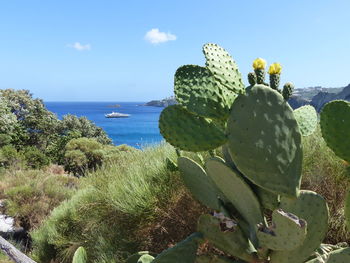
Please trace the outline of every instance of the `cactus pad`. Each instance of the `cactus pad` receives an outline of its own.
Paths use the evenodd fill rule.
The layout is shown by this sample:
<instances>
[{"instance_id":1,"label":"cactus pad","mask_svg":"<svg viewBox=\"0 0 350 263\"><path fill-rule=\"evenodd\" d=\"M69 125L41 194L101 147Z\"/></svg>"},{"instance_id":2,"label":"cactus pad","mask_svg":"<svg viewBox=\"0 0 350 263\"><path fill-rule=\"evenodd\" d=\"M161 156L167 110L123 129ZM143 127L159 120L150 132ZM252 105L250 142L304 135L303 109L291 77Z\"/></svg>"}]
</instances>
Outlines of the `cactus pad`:
<instances>
[{"instance_id":1,"label":"cactus pad","mask_svg":"<svg viewBox=\"0 0 350 263\"><path fill-rule=\"evenodd\" d=\"M186 157L178 157L178 166L181 173L182 178L186 186L191 192L195 199L199 201L206 206L217 211L221 210L220 209L218 198L221 194L211 179L206 173L202 167L194 161Z\"/></svg>"},{"instance_id":2,"label":"cactus pad","mask_svg":"<svg viewBox=\"0 0 350 263\"><path fill-rule=\"evenodd\" d=\"M314 107L309 105L306 105L301 107L294 110L294 115L298 123L300 131L303 136L308 136L310 135L316 130L317 124L318 119L316 111Z\"/></svg>"},{"instance_id":3,"label":"cactus pad","mask_svg":"<svg viewBox=\"0 0 350 263\"><path fill-rule=\"evenodd\" d=\"M126 263L140 263L139 261L143 256L147 256L146 255L151 257L154 258L153 256L149 255L149 252L147 251L142 251L138 252L130 256L126 261ZM149 258L150 257L144 257L145 260ZM143 263L142 260L141 263ZM151 260L150 262L152 262Z\"/></svg>"},{"instance_id":4,"label":"cactus pad","mask_svg":"<svg viewBox=\"0 0 350 263\"><path fill-rule=\"evenodd\" d=\"M142 255L137 262L138 263L149 263L153 262L154 258L153 256L146 254L144 255Z\"/></svg>"},{"instance_id":5,"label":"cactus pad","mask_svg":"<svg viewBox=\"0 0 350 263\"><path fill-rule=\"evenodd\" d=\"M205 167L208 174L220 190L245 220L247 222L253 227L262 222L263 222L263 218L261 209L260 204L257 198L249 186L240 175L233 170L225 164L219 161L214 159L209 159L206 163Z\"/></svg>"},{"instance_id":6,"label":"cactus pad","mask_svg":"<svg viewBox=\"0 0 350 263\"><path fill-rule=\"evenodd\" d=\"M350 138L349 140L350 132L350 102L339 100L338 100L327 103L321 111L320 123L321 125L322 135L325 140L327 144L334 152L338 156L344 160L350 163Z\"/></svg>"},{"instance_id":7,"label":"cactus pad","mask_svg":"<svg viewBox=\"0 0 350 263\"><path fill-rule=\"evenodd\" d=\"M272 218L272 226L268 228L263 227L258 231L257 236L258 237L260 246L271 249L276 251L291 250L295 249L302 244L305 239L307 231L306 230L306 222L292 214L287 213L280 209L273 211Z\"/></svg>"},{"instance_id":8,"label":"cactus pad","mask_svg":"<svg viewBox=\"0 0 350 263\"><path fill-rule=\"evenodd\" d=\"M231 155L238 169L249 179L254 183L259 186L275 193L292 197L296 197L298 193L300 185L302 160L301 136L297 122L294 117L293 111L278 92L270 88L263 85L256 85L245 95L239 95L233 104L227 126L228 136L228 141Z\"/></svg>"},{"instance_id":9,"label":"cactus pad","mask_svg":"<svg viewBox=\"0 0 350 263\"><path fill-rule=\"evenodd\" d=\"M75 251L72 261L72 263L84 263L88 262L87 254L85 249L83 249L85 248L81 246Z\"/></svg>"},{"instance_id":10,"label":"cactus pad","mask_svg":"<svg viewBox=\"0 0 350 263\"><path fill-rule=\"evenodd\" d=\"M262 206L266 209L268 209L272 211L278 208L280 203L280 196L272 192L268 191L263 188L254 185L252 188L254 192L257 196Z\"/></svg>"},{"instance_id":11,"label":"cactus pad","mask_svg":"<svg viewBox=\"0 0 350 263\"><path fill-rule=\"evenodd\" d=\"M220 82L216 82L212 74L207 68L195 65L186 65L181 67L176 71L175 76L174 90L177 101L185 108L189 111L208 118L222 119L226 120L228 116L230 108L234 100L237 95L233 92L221 86Z\"/></svg>"},{"instance_id":12,"label":"cactus pad","mask_svg":"<svg viewBox=\"0 0 350 263\"><path fill-rule=\"evenodd\" d=\"M327 232L328 224L328 209L327 204L323 197L314 192L302 190L299 196L296 200L285 198L281 198L281 203L280 207L284 210L294 214L300 218L304 219L307 223L307 235L302 245L295 249L290 251L276 251L271 254L271 263L302 263L319 247Z\"/></svg>"},{"instance_id":13,"label":"cactus pad","mask_svg":"<svg viewBox=\"0 0 350 263\"><path fill-rule=\"evenodd\" d=\"M245 87L242 80L242 77L235 62L226 50L219 46L220 45L208 43L203 46L203 52L205 56L206 60L206 66L214 76L216 80L220 82L224 86L230 90L231 90L237 94L244 93L245 91Z\"/></svg>"},{"instance_id":14,"label":"cactus pad","mask_svg":"<svg viewBox=\"0 0 350 263\"><path fill-rule=\"evenodd\" d=\"M240 228L237 226L233 226L227 229L222 229L226 227L221 224L219 219L213 216L209 215L202 215L199 219L197 230L203 234L205 238L219 249L231 255L250 262L254 259L253 253L257 252L250 242L244 235Z\"/></svg>"},{"instance_id":15,"label":"cactus pad","mask_svg":"<svg viewBox=\"0 0 350 263\"><path fill-rule=\"evenodd\" d=\"M196 152L214 149L220 146L226 142L226 137L222 130L219 128L212 122L202 117L190 113L179 105L172 105L164 109L160 115L159 124L160 132L168 143L182 150Z\"/></svg>"},{"instance_id":16,"label":"cactus pad","mask_svg":"<svg viewBox=\"0 0 350 263\"><path fill-rule=\"evenodd\" d=\"M184 240L176 244L175 246L164 251L155 258L152 262L153 263L180 263L178 262L185 263L195 263L197 248L198 250L198 245L202 240L202 234L198 233L194 233Z\"/></svg>"}]
</instances>

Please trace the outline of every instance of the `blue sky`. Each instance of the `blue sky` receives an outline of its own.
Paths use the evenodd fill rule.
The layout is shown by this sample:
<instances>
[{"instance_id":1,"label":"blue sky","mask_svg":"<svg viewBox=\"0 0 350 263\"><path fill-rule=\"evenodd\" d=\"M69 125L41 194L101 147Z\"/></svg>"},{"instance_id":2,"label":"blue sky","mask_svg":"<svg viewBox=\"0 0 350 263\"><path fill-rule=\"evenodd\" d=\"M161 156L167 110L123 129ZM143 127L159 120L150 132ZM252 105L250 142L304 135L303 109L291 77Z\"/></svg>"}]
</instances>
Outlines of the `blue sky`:
<instances>
[{"instance_id":1,"label":"blue sky","mask_svg":"<svg viewBox=\"0 0 350 263\"><path fill-rule=\"evenodd\" d=\"M229 51L238 64L241 71L245 76L251 69L251 63L257 57L263 57L270 63L277 61L283 65L282 81L293 81L298 88L321 85L327 87L341 87L350 83L350 22L348 14L350 7L350 0L336 0L252 1L233 1L182 0L172 1L132 1L102 0L98 1L64 0L48 1L40 0L2 0L0 4L0 88L29 89L36 96L48 101L144 101L166 97L173 93L173 76L177 68L184 64L205 64L201 49L203 44L209 42L218 43Z\"/></svg>"}]
</instances>

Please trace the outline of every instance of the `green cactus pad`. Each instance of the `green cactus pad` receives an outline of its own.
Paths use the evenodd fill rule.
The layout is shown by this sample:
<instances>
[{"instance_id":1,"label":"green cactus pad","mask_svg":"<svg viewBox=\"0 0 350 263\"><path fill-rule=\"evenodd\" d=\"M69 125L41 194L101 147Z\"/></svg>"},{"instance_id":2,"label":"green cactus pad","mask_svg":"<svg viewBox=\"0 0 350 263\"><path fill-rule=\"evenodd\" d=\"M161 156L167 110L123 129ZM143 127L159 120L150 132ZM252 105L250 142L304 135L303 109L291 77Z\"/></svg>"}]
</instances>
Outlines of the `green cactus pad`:
<instances>
[{"instance_id":1,"label":"green cactus pad","mask_svg":"<svg viewBox=\"0 0 350 263\"><path fill-rule=\"evenodd\" d=\"M309 105L306 105L301 107L294 110L294 115L298 123L300 131L303 136L308 136L312 134L316 129L318 120L317 113L314 107Z\"/></svg>"},{"instance_id":2,"label":"green cactus pad","mask_svg":"<svg viewBox=\"0 0 350 263\"><path fill-rule=\"evenodd\" d=\"M88 260L86 250L85 251L84 247L79 247L75 252L73 258L72 263L86 263Z\"/></svg>"},{"instance_id":3,"label":"green cactus pad","mask_svg":"<svg viewBox=\"0 0 350 263\"><path fill-rule=\"evenodd\" d=\"M203 117L226 120L229 114L230 107L237 96L235 93L223 87L220 83L215 81L215 79L211 73L207 68L195 65L186 65L181 67L176 71L175 76L174 90L177 101L190 112L195 113Z\"/></svg>"},{"instance_id":4,"label":"green cactus pad","mask_svg":"<svg viewBox=\"0 0 350 263\"><path fill-rule=\"evenodd\" d=\"M327 232L328 224L328 207L326 202L323 197L314 192L302 190L299 196L296 200L285 198L281 198L281 203L280 207L284 210L294 214L300 218L304 219L307 223L307 235L302 245L295 249L290 251L274 251L271 255L271 263L302 263L319 247Z\"/></svg>"},{"instance_id":5,"label":"green cactus pad","mask_svg":"<svg viewBox=\"0 0 350 263\"><path fill-rule=\"evenodd\" d=\"M266 190L258 186L251 187L258 198L262 206L266 209L272 210L272 211L278 208L280 203L280 196L272 192Z\"/></svg>"},{"instance_id":6,"label":"green cactus pad","mask_svg":"<svg viewBox=\"0 0 350 263\"><path fill-rule=\"evenodd\" d=\"M320 120L322 135L326 142L329 147L334 151L337 156L350 163L350 138L349 140L350 132L350 102L345 101L341 100L336 100L326 104L321 112Z\"/></svg>"},{"instance_id":7,"label":"green cactus pad","mask_svg":"<svg viewBox=\"0 0 350 263\"><path fill-rule=\"evenodd\" d=\"M216 80L220 82L224 86L237 94L245 93L245 87L242 80L242 77L235 62L226 50L216 44L208 43L203 46L203 52L205 56L206 60L206 66L214 76Z\"/></svg>"},{"instance_id":8,"label":"green cactus pad","mask_svg":"<svg viewBox=\"0 0 350 263\"><path fill-rule=\"evenodd\" d=\"M307 263L349 263L350 261L350 248L340 248L342 249L338 249L331 252L329 254L326 261L322 259L316 258L306 262Z\"/></svg>"},{"instance_id":9,"label":"green cactus pad","mask_svg":"<svg viewBox=\"0 0 350 263\"><path fill-rule=\"evenodd\" d=\"M126 261L126 263L140 263L139 261L144 255L145 257L142 259L146 260L150 259L151 256L154 260L154 257L147 251L141 251L139 252L134 254L129 257ZM141 260L141 263L145 263L145 262L149 263L147 261L143 262ZM145 256L149 256L150 257L147 257ZM148 261L151 262L153 261Z\"/></svg>"},{"instance_id":10,"label":"green cactus pad","mask_svg":"<svg viewBox=\"0 0 350 263\"><path fill-rule=\"evenodd\" d=\"M153 263L180 263L178 262L185 263L195 263L197 248L198 250L198 245L202 240L202 234L198 233L194 233L184 240L176 244L175 246L164 251L155 258L152 262Z\"/></svg>"},{"instance_id":11,"label":"green cactus pad","mask_svg":"<svg viewBox=\"0 0 350 263\"><path fill-rule=\"evenodd\" d=\"M152 260L156 259L152 256L147 254L143 255L142 255L137 262L138 263L150 263L154 261Z\"/></svg>"},{"instance_id":12,"label":"green cactus pad","mask_svg":"<svg viewBox=\"0 0 350 263\"><path fill-rule=\"evenodd\" d=\"M196 199L203 204L208 207L219 212L220 208L218 197L222 195L210 178L199 164L192 160L186 157L178 157L178 166L181 173L182 178L186 186L190 191L194 197Z\"/></svg>"},{"instance_id":13,"label":"green cactus pad","mask_svg":"<svg viewBox=\"0 0 350 263\"><path fill-rule=\"evenodd\" d=\"M290 250L294 250L302 244L305 239L307 231L307 225L304 220L299 218L292 214L287 213L280 209L273 211L272 218L272 226L268 228L263 227L258 231L257 235L259 242L260 246L266 248L276 251Z\"/></svg>"},{"instance_id":14,"label":"green cactus pad","mask_svg":"<svg viewBox=\"0 0 350 263\"><path fill-rule=\"evenodd\" d=\"M227 140L225 135L221 129L220 129L212 122L202 117L190 113L179 105L172 105L164 109L160 115L159 124L160 132L168 143L182 150L196 152L214 149L224 144Z\"/></svg>"},{"instance_id":15,"label":"green cactus pad","mask_svg":"<svg viewBox=\"0 0 350 263\"><path fill-rule=\"evenodd\" d=\"M249 262L253 262L254 257L255 249L250 242L245 236L239 227L235 226L227 230L223 229L219 219L213 216L209 215L202 215L199 219L197 230L203 234L205 238L209 240L214 246L226 253L235 257L245 260Z\"/></svg>"},{"instance_id":16,"label":"green cactus pad","mask_svg":"<svg viewBox=\"0 0 350 263\"><path fill-rule=\"evenodd\" d=\"M209 159L206 163L205 167L208 174L212 179L216 185L229 201L246 221L252 226L255 226L260 223L264 221L259 201L249 186L240 175L233 170L224 163L214 159Z\"/></svg>"},{"instance_id":17,"label":"green cactus pad","mask_svg":"<svg viewBox=\"0 0 350 263\"><path fill-rule=\"evenodd\" d=\"M294 117L293 111L278 92L270 88L263 85L255 85L247 94L238 96L233 104L227 126L228 140L231 155L238 169L249 179L254 183L259 186L275 193L292 197L297 197L300 185L302 161L301 136L297 122Z\"/></svg>"}]
</instances>

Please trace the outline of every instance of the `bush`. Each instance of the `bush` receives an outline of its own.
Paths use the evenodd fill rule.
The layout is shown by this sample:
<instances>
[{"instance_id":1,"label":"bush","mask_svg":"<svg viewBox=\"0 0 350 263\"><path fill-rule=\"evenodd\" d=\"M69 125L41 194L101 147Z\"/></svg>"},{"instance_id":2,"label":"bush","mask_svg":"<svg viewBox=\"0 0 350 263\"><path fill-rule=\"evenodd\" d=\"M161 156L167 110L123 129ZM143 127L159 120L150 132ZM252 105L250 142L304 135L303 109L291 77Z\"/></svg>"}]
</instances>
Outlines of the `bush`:
<instances>
[{"instance_id":1,"label":"bush","mask_svg":"<svg viewBox=\"0 0 350 263\"><path fill-rule=\"evenodd\" d=\"M93 171L100 167L104 162L117 162L120 157L121 153L133 151L138 151L134 148L126 145L115 146L109 145L104 145L100 143L95 139L87 138L82 137L70 140L65 147L66 151L64 157L65 169L70 173L72 173L77 176L85 176L88 171Z\"/></svg>"},{"instance_id":2,"label":"bush","mask_svg":"<svg viewBox=\"0 0 350 263\"><path fill-rule=\"evenodd\" d=\"M94 139L84 138L80 138L76 139L73 139L67 143L66 147L65 160L65 169L69 172L73 173L75 175L84 176L88 170L94 170L102 164L104 158L103 145L98 142Z\"/></svg>"},{"instance_id":3,"label":"bush","mask_svg":"<svg viewBox=\"0 0 350 263\"><path fill-rule=\"evenodd\" d=\"M37 170L24 170L20 171L7 171L0 175L0 199L5 199L5 204L3 213L8 215L14 217L17 225L22 227L26 230L30 230L39 226L44 218L50 213L52 209L59 205L62 201L68 199L74 193L78 183L78 179L71 176L50 174Z\"/></svg>"},{"instance_id":4,"label":"bush","mask_svg":"<svg viewBox=\"0 0 350 263\"><path fill-rule=\"evenodd\" d=\"M26 147L23 152L24 158L28 167L35 169L40 169L44 167L45 166L49 165L50 161L48 157L41 151L35 147Z\"/></svg>"},{"instance_id":5,"label":"bush","mask_svg":"<svg viewBox=\"0 0 350 263\"><path fill-rule=\"evenodd\" d=\"M23 168L25 165L24 157L22 153L18 152L14 147L10 145L7 145L0 148L0 165L1 167L17 169Z\"/></svg>"}]
</instances>

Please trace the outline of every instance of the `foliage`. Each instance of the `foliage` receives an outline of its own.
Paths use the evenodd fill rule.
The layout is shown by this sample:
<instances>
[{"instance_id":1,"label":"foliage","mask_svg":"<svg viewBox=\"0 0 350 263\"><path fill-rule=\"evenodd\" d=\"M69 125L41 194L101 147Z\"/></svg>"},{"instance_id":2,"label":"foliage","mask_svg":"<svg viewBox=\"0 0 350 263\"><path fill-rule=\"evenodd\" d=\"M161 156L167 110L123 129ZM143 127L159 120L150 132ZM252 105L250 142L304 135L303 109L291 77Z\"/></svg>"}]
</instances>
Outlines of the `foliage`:
<instances>
[{"instance_id":1,"label":"foliage","mask_svg":"<svg viewBox=\"0 0 350 263\"><path fill-rule=\"evenodd\" d=\"M30 230L39 226L42 221L50 212L53 208L59 205L62 201L67 199L74 193L78 183L77 178L65 175L49 174L39 170L22 170L18 171L8 170L0 174L0 198L5 200L5 206L2 208L6 214L15 218L16 224L27 230Z\"/></svg>"},{"instance_id":2,"label":"foliage","mask_svg":"<svg viewBox=\"0 0 350 263\"><path fill-rule=\"evenodd\" d=\"M14 169L19 169L25 166L24 157L22 153L18 151L17 150L16 148L10 145L7 145L0 148L0 167L10 168L10 167Z\"/></svg>"},{"instance_id":3,"label":"foliage","mask_svg":"<svg viewBox=\"0 0 350 263\"><path fill-rule=\"evenodd\" d=\"M95 139L91 139L82 137L82 138L73 139L68 142L65 147L65 152L64 159L65 167L66 171L78 176L83 176L89 171L94 171L99 167L105 162L111 161L119 158L119 153L122 152L135 151L136 149L132 147L124 145L117 146L105 145L101 144Z\"/></svg>"},{"instance_id":4,"label":"foliage","mask_svg":"<svg viewBox=\"0 0 350 263\"><path fill-rule=\"evenodd\" d=\"M50 162L49 158L41 151L35 147L25 147L23 151L23 155L26 162L27 167L34 169L40 169L49 164Z\"/></svg>"},{"instance_id":5,"label":"foliage","mask_svg":"<svg viewBox=\"0 0 350 263\"><path fill-rule=\"evenodd\" d=\"M82 137L91 138L95 138L99 143L104 144L111 144L111 140L107 135L102 128L96 126L93 122L89 120L85 117L78 117L74 115L68 114L68 115L63 116L61 128L60 126L61 133L66 134L69 132L79 133L81 138Z\"/></svg>"},{"instance_id":6,"label":"foliage","mask_svg":"<svg viewBox=\"0 0 350 263\"><path fill-rule=\"evenodd\" d=\"M20 90L6 89L0 91L0 147L10 144L14 146L17 150L22 150L26 147L35 147L44 153L53 161L59 163L63 163L64 150L66 143L72 139L81 137L94 138L99 142L103 144L111 144L111 140L103 130L85 117L78 117L71 115L64 116L60 121L55 114L47 110L42 100L34 98L28 90Z\"/></svg>"}]
</instances>

